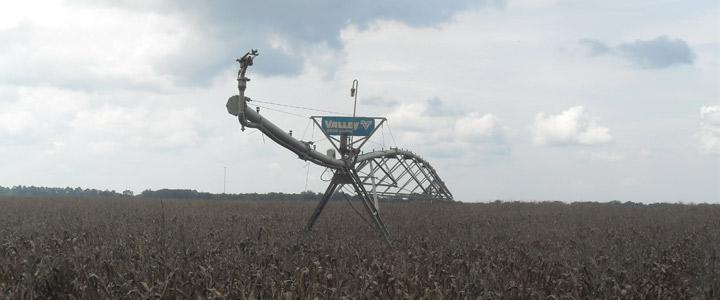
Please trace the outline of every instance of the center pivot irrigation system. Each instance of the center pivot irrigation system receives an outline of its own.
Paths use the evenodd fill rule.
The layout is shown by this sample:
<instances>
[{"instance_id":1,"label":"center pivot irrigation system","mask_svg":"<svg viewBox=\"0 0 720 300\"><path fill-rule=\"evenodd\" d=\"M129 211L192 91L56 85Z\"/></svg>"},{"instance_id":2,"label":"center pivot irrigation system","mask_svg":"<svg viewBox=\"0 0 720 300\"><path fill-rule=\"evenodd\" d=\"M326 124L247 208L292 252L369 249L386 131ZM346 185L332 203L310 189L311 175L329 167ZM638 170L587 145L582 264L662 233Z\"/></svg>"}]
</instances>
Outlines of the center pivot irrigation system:
<instances>
[{"instance_id":1,"label":"center pivot irrigation system","mask_svg":"<svg viewBox=\"0 0 720 300\"><path fill-rule=\"evenodd\" d=\"M332 196L346 185L350 185L372 219L374 227L382 233L386 239L390 236L379 214L379 199L393 199L397 200L420 199L432 201L453 202L453 196L430 163L411 151L396 148L362 153L361 149L375 132L388 121L383 117L356 117L354 111L352 116L310 116L311 121L318 127L333 147L325 153L316 151L313 141L305 141L297 139L260 115L260 107L251 108L250 104L253 100L244 96L249 79L245 75L248 67L253 65L253 60L258 54L257 50L252 50L239 59L240 69L237 76L239 94L229 98L226 106L229 113L238 117L242 131L246 128L256 128L278 144L298 155L300 159L325 167L332 171L333 176L324 194L308 222L307 229L311 229L327 203ZM351 96L356 96L357 81L354 81Z\"/></svg>"}]
</instances>

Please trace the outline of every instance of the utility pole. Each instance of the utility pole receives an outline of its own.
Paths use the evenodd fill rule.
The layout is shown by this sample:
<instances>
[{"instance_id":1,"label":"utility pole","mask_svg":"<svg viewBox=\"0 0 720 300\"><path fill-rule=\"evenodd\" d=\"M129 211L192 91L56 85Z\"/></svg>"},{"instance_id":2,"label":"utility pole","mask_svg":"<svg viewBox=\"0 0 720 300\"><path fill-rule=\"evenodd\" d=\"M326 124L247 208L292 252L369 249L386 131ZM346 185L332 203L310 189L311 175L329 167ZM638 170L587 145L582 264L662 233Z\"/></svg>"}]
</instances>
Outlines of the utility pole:
<instances>
[{"instance_id":1,"label":"utility pole","mask_svg":"<svg viewBox=\"0 0 720 300\"><path fill-rule=\"evenodd\" d=\"M226 192L226 174L227 168L228 167L224 166L224 170L223 187L223 194L227 193Z\"/></svg>"}]
</instances>

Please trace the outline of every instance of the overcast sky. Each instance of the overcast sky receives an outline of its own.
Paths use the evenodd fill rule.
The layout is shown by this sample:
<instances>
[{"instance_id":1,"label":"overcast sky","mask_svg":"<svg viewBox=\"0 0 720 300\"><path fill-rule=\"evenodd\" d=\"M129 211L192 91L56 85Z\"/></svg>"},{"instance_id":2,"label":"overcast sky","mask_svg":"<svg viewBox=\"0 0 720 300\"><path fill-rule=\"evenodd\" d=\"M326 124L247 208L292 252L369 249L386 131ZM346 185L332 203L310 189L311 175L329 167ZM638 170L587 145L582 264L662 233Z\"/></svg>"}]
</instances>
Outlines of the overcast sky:
<instances>
[{"instance_id":1,"label":"overcast sky","mask_svg":"<svg viewBox=\"0 0 720 300\"><path fill-rule=\"evenodd\" d=\"M237 120L225 112L225 101L236 92L237 57L254 47L261 53L247 75L252 79L245 95L258 100L352 113L351 80L359 79L358 111L360 115L388 116L391 132L385 127L368 148L397 146L413 150L431 162L459 201L521 200L676 202L720 202L720 3L714 0L563 1L559 0L429 1L142 1L40 1L3 1L0 5L0 186L29 185L142 191L146 189L186 188L212 192L223 191L223 167L227 167L227 192L301 192L306 186L313 191L324 190L320 167L310 166L253 130L241 132ZM262 109L261 114L306 140L319 138L318 132L307 126L310 111L283 109L298 116Z\"/></svg>"}]
</instances>

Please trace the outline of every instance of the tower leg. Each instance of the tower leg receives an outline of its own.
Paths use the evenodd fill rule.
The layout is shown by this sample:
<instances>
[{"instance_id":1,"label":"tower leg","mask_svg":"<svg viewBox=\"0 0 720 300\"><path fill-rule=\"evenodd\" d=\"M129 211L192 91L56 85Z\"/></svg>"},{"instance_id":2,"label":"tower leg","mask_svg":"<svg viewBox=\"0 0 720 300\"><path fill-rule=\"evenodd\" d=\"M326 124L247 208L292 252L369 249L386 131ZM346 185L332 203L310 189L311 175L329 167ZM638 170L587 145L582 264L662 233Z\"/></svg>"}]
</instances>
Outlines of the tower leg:
<instances>
[{"instance_id":1,"label":"tower leg","mask_svg":"<svg viewBox=\"0 0 720 300\"><path fill-rule=\"evenodd\" d=\"M389 242L389 234L385 225L381 218L377 209L367 190L364 187L360 179L355 170L349 170L352 180L352 184L358 196L360 197L365 208L368 213L372 218L374 222L376 229L382 233L385 239Z\"/></svg>"},{"instance_id":2,"label":"tower leg","mask_svg":"<svg viewBox=\"0 0 720 300\"><path fill-rule=\"evenodd\" d=\"M386 227L379 214L376 205L370 196L369 192L365 189L361 180L354 169L346 169L348 170L339 171L334 175L323 196L308 222L307 229L311 230L317 219L320 215L326 204L335 193L338 190L345 184L351 184L359 197L365 209L372 219L375 229L381 232L385 240L389 242L389 234Z\"/></svg>"},{"instance_id":3,"label":"tower leg","mask_svg":"<svg viewBox=\"0 0 720 300\"><path fill-rule=\"evenodd\" d=\"M333 179L328 186L324 194L308 222L307 227L308 230L311 230L314 224L321 213L323 209L331 197L334 195L335 191L339 189L342 185L337 183L336 180Z\"/></svg>"}]
</instances>

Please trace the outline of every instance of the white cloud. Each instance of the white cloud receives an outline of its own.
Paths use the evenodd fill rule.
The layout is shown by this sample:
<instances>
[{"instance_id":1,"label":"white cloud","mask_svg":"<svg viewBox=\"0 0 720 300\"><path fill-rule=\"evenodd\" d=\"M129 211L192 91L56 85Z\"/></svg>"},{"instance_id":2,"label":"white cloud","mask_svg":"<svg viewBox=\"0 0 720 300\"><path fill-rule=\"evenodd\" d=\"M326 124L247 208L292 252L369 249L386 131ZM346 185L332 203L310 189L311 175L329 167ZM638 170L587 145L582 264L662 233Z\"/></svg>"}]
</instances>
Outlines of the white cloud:
<instances>
[{"instance_id":1,"label":"white cloud","mask_svg":"<svg viewBox=\"0 0 720 300\"><path fill-rule=\"evenodd\" d=\"M420 102L418 103L413 103L403 104L395 108L395 110L390 113L390 120L395 128L399 130L412 132L417 131L427 132L434 131L441 129L451 128L452 124L450 119L443 116L433 115L427 104L428 103Z\"/></svg>"},{"instance_id":2,"label":"white cloud","mask_svg":"<svg viewBox=\"0 0 720 300\"><path fill-rule=\"evenodd\" d=\"M23 111L5 110L0 113L0 136L5 135L10 136L14 136L19 134L29 128L35 120L29 111Z\"/></svg>"},{"instance_id":3,"label":"white cloud","mask_svg":"<svg viewBox=\"0 0 720 300\"><path fill-rule=\"evenodd\" d=\"M720 106L716 105L709 106L702 106L700 112L700 128L699 137L702 150L707 153L720 155Z\"/></svg>"},{"instance_id":4,"label":"white cloud","mask_svg":"<svg viewBox=\"0 0 720 300\"><path fill-rule=\"evenodd\" d=\"M91 150L93 154L107 154L130 149L141 152L167 150L194 146L200 140L199 133L204 127L194 106L177 105L179 101L175 96L168 99L157 97L151 101L137 101L138 98L150 97L145 93L117 92L112 95L53 88L32 88L18 88L16 99L0 102L0 145L26 145L48 153L56 154L63 150L73 151L72 146L80 147L80 151Z\"/></svg>"},{"instance_id":5,"label":"white cloud","mask_svg":"<svg viewBox=\"0 0 720 300\"><path fill-rule=\"evenodd\" d=\"M0 40L0 66L4 71L0 76L1 82L29 86L53 86L92 90L107 88L160 89L170 86L172 74L162 74L155 66L169 55L188 51L187 45L193 42L189 37L200 36L175 16L160 13L131 11L109 8L73 6L69 7L52 3L41 10L34 8L20 22L0 24ZM17 7L18 12L22 13L22 7Z\"/></svg>"},{"instance_id":6,"label":"white cloud","mask_svg":"<svg viewBox=\"0 0 720 300\"><path fill-rule=\"evenodd\" d=\"M508 9L519 9L523 10L538 9L545 9L549 7L557 6L562 0L513 0L508 2Z\"/></svg>"},{"instance_id":7,"label":"white cloud","mask_svg":"<svg viewBox=\"0 0 720 300\"><path fill-rule=\"evenodd\" d=\"M75 115L74 119L69 123L73 133L84 140L88 140L97 152L101 153L118 151L123 149L162 150L194 146L198 141L197 124L198 118L194 109L189 107L171 108L147 107L141 106L134 108L129 108L113 105L105 105L97 108L87 108Z\"/></svg>"},{"instance_id":8,"label":"white cloud","mask_svg":"<svg viewBox=\"0 0 720 300\"><path fill-rule=\"evenodd\" d=\"M387 116L389 121L399 138L397 143L402 143L401 147L407 147L425 155L432 155L440 157L467 158L485 154L507 154L510 150L510 146L507 136L509 128L503 124L501 120L492 113L444 111L444 102L438 99L434 99L429 101L399 105Z\"/></svg>"},{"instance_id":9,"label":"white cloud","mask_svg":"<svg viewBox=\"0 0 720 300\"><path fill-rule=\"evenodd\" d=\"M11 99L4 101L0 101L0 144L15 141L29 142L46 139L62 132L66 124L64 122L84 106L88 105L90 97L85 93L53 88L18 88L16 92L16 99Z\"/></svg>"},{"instance_id":10,"label":"white cloud","mask_svg":"<svg viewBox=\"0 0 720 300\"><path fill-rule=\"evenodd\" d=\"M455 124L455 132L458 137L472 141L480 142L485 141L500 142L504 142L507 128L501 124L499 119L494 115L489 113L481 115L479 112L472 112L458 119Z\"/></svg>"},{"instance_id":11,"label":"white cloud","mask_svg":"<svg viewBox=\"0 0 720 300\"><path fill-rule=\"evenodd\" d=\"M598 125L594 118L587 114L582 106L575 106L564 111L556 115L549 115L541 112L536 115L535 122L532 129L534 137L533 138L534 143L541 145L599 145L608 143L613 140L608 128Z\"/></svg>"},{"instance_id":12,"label":"white cloud","mask_svg":"<svg viewBox=\"0 0 720 300\"><path fill-rule=\"evenodd\" d=\"M590 157L596 159L609 162L616 162L621 161L625 159L625 155L615 152L595 152L590 154Z\"/></svg>"}]
</instances>

